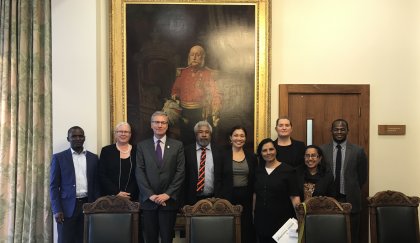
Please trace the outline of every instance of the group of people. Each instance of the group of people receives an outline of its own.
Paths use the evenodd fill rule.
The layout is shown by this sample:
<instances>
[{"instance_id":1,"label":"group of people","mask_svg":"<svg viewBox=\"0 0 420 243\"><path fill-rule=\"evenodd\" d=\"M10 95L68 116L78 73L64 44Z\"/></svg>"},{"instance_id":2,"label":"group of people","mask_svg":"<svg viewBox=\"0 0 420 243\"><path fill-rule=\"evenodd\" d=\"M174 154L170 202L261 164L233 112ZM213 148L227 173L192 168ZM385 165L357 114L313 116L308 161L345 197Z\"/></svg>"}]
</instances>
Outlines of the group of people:
<instances>
[{"instance_id":1,"label":"group of people","mask_svg":"<svg viewBox=\"0 0 420 243\"><path fill-rule=\"evenodd\" d=\"M50 184L51 205L57 225L59 242L82 242L83 230L83 215L81 207L86 202L92 202L101 195L116 195L140 202L142 211L141 224L142 235L141 240L147 243L172 242L174 225L179 208L186 204L192 205L201 199L212 197L225 198L233 204L239 204L243 206L241 221L242 242L258 243L275 242L271 236L290 218L295 217L295 206L311 196L331 196L342 202L348 202L352 204L351 226L353 242L357 242L361 204L361 188L367 178L367 159L363 148L347 142L349 127L347 121L340 119L334 121L331 126L332 142L321 146L312 145L306 146L303 142L291 139L292 123L287 117L279 118L276 123L277 140L266 138L259 143L256 154L243 148L247 137L247 130L241 126L234 126L229 133L230 148L221 148L212 142L212 126L206 120L197 122L194 127L195 143L186 144L166 136L169 120L165 112L157 111L151 116L151 126L154 136L141 142L134 146L130 145L131 131L130 125L124 122L117 125L115 129L116 142L103 148L99 157L85 150L83 146L85 138L83 129L76 126L69 129L67 139L70 143L70 149L53 155L51 167Z\"/></svg>"}]
</instances>

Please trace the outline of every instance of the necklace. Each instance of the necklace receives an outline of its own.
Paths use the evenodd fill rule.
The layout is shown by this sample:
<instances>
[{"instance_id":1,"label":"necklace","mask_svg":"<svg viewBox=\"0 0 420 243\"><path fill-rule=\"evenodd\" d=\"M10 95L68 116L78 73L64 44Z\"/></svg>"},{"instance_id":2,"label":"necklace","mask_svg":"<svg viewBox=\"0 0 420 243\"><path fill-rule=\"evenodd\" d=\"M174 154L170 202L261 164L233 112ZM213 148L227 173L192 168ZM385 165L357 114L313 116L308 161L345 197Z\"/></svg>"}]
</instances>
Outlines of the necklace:
<instances>
[{"instance_id":1,"label":"necklace","mask_svg":"<svg viewBox=\"0 0 420 243\"><path fill-rule=\"evenodd\" d=\"M128 149L124 151L124 150L121 149L118 145L118 143L116 143L116 145L117 149L121 152L119 153L126 154L127 154L131 152L132 147L129 143L128 148Z\"/></svg>"},{"instance_id":2,"label":"necklace","mask_svg":"<svg viewBox=\"0 0 420 243\"><path fill-rule=\"evenodd\" d=\"M232 161L236 163L241 163L245 161L245 158L239 161L235 160Z\"/></svg>"},{"instance_id":3,"label":"necklace","mask_svg":"<svg viewBox=\"0 0 420 243\"><path fill-rule=\"evenodd\" d=\"M131 155L129 158L130 165L130 169L128 175L128 179L126 184L124 188L123 188L125 193L127 190L128 185L130 181L132 166ZM122 190L121 185L121 172L122 174L121 165L121 159L120 157L120 162L119 166L120 164L119 177L119 189Z\"/></svg>"}]
</instances>

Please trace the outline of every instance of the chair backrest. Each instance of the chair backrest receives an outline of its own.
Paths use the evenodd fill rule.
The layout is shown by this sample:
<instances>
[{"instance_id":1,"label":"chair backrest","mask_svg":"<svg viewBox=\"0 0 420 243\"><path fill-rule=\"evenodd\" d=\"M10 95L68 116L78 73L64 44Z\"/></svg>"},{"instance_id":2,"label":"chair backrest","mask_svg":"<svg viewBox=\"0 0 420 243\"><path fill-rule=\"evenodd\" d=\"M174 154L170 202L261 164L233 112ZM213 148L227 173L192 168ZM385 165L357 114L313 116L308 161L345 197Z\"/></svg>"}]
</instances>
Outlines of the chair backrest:
<instances>
[{"instance_id":1,"label":"chair backrest","mask_svg":"<svg viewBox=\"0 0 420 243\"><path fill-rule=\"evenodd\" d=\"M116 242L123 243L129 243L138 242L139 232L139 216L140 204L137 202L133 202L128 199L116 196L104 196L91 203L86 203L83 205L84 221L84 243L112 243Z\"/></svg>"},{"instance_id":2,"label":"chair backrest","mask_svg":"<svg viewBox=\"0 0 420 243\"><path fill-rule=\"evenodd\" d=\"M195 205L187 205L182 208L183 213L186 218L185 231L186 229L186 238L188 243L241 243L241 219L242 205L233 205L228 201L224 199L214 198L209 198L198 201Z\"/></svg>"},{"instance_id":3,"label":"chair backrest","mask_svg":"<svg viewBox=\"0 0 420 243\"><path fill-rule=\"evenodd\" d=\"M394 191L382 191L377 193L372 197L368 197L368 202L370 217L371 243L389 243L394 242L415 243L419 243L419 224L418 215L419 197L409 197L400 192Z\"/></svg>"},{"instance_id":4,"label":"chair backrest","mask_svg":"<svg viewBox=\"0 0 420 243\"><path fill-rule=\"evenodd\" d=\"M333 198L329 197L312 197L297 206L297 215L300 228L303 227L303 232L299 231L300 237L302 237L302 242L311 243L351 243L350 224L350 218L351 204L347 203L340 203Z\"/></svg>"}]
</instances>

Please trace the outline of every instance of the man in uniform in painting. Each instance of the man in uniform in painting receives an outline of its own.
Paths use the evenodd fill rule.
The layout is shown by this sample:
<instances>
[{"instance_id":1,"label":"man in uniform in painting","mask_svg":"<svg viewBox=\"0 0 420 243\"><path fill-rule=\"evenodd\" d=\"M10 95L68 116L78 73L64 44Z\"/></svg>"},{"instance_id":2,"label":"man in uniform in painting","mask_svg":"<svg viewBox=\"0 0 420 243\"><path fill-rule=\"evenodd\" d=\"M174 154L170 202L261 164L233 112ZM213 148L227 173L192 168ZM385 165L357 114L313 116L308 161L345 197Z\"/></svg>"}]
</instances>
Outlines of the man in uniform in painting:
<instances>
[{"instance_id":1,"label":"man in uniform in painting","mask_svg":"<svg viewBox=\"0 0 420 243\"><path fill-rule=\"evenodd\" d=\"M190 50L188 57L188 67L177 70L177 77L172 88L171 95L172 99L178 101L182 110L182 120L180 125L181 135L181 140L186 144L195 143L195 136L193 132L194 125L199 121L206 120L211 123L212 127L217 127L220 118L219 114L221 106L221 95L217 87L214 74L216 72L204 66L206 53L203 47L199 45L195 45Z\"/></svg>"}]
</instances>

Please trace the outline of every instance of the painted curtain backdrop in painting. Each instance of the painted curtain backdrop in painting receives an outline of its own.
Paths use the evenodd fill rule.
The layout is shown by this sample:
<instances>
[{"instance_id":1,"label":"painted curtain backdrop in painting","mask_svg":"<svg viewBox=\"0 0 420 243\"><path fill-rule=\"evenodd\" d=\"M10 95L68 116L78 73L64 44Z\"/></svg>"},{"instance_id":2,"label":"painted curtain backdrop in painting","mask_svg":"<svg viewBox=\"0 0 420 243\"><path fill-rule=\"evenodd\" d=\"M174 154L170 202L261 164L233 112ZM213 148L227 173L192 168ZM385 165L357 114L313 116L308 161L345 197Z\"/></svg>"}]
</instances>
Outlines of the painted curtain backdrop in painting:
<instances>
[{"instance_id":1,"label":"painted curtain backdrop in painting","mask_svg":"<svg viewBox=\"0 0 420 243\"><path fill-rule=\"evenodd\" d=\"M205 66L212 70L221 99L220 120L214 132L214 138L216 143L224 145L228 143L227 135L231 127L235 125L242 125L249 131L247 147L252 147L254 142L254 110L256 66L256 50L255 5L204 5L182 4L126 4L126 35L127 119L133 126L135 142L152 136L150 125L150 115L157 110L161 110L166 99L171 98L171 90L178 73L183 68L187 67L188 54L191 47L197 44L202 45L206 51ZM194 131L180 131L178 126L171 126L171 136L178 138L184 133Z\"/></svg>"}]
</instances>

